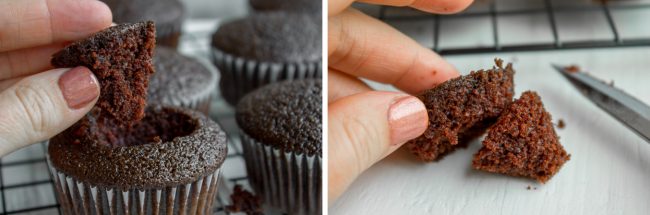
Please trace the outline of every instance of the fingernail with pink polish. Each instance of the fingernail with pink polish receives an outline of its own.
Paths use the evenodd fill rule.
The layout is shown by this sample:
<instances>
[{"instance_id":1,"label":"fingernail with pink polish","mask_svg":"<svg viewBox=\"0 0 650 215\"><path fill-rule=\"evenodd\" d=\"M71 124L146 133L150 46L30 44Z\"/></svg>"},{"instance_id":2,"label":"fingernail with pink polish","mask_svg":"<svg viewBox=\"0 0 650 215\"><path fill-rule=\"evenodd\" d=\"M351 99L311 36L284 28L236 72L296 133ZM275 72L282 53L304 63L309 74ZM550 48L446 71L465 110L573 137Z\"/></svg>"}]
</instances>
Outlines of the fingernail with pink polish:
<instances>
[{"instance_id":1,"label":"fingernail with pink polish","mask_svg":"<svg viewBox=\"0 0 650 215\"><path fill-rule=\"evenodd\" d=\"M98 82L90 70L84 67L76 67L64 73L59 79L58 84L61 91L67 103L69 108L73 109L77 109L85 107L89 103L99 96L99 87Z\"/></svg>"},{"instance_id":2,"label":"fingernail with pink polish","mask_svg":"<svg viewBox=\"0 0 650 215\"><path fill-rule=\"evenodd\" d=\"M428 123L428 118L426 109L423 103L417 98L413 96L406 96L396 99L395 102L389 107L388 117L390 129L391 144L394 145L402 144L421 135L426 130Z\"/></svg>"}]
</instances>

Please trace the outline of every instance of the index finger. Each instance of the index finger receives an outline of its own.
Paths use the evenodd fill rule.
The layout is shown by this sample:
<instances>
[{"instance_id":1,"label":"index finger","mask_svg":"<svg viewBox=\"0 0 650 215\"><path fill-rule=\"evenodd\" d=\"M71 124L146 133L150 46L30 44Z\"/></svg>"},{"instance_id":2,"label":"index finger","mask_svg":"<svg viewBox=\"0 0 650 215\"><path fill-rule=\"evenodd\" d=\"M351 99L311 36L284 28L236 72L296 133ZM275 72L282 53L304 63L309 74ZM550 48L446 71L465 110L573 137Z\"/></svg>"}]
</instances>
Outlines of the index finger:
<instances>
[{"instance_id":1,"label":"index finger","mask_svg":"<svg viewBox=\"0 0 650 215\"><path fill-rule=\"evenodd\" d=\"M469 6L474 0L357 0L355 1L373 4L385 5L392 6L408 6L424 11L432 13L446 14L459 12L463 10ZM329 15L337 14L341 12L346 8L350 6L355 0L333 0L329 0Z\"/></svg>"},{"instance_id":2,"label":"index finger","mask_svg":"<svg viewBox=\"0 0 650 215\"><path fill-rule=\"evenodd\" d=\"M59 42L78 40L107 27L111 24L112 16L108 6L97 0L0 0L0 52L39 46Z\"/></svg>"},{"instance_id":3,"label":"index finger","mask_svg":"<svg viewBox=\"0 0 650 215\"><path fill-rule=\"evenodd\" d=\"M391 84L406 92L414 94L432 88L449 79L459 75L455 68L431 50L421 46L415 41L386 24L353 9L348 10L330 18L328 25L328 66L334 69L356 77L363 77L374 81Z\"/></svg>"}]
</instances>

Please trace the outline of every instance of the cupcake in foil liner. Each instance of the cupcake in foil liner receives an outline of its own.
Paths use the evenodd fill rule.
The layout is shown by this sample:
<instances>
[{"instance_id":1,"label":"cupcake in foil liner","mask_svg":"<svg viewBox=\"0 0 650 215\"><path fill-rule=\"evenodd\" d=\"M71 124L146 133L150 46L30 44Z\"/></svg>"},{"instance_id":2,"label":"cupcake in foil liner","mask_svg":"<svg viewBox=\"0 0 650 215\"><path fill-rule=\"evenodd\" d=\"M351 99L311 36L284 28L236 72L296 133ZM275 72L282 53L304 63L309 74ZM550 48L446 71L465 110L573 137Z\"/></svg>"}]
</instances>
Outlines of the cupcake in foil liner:
<instances>
[{"instance_id":1,"label":"cupcake in foil liner","mask_svg":"<svg viewBox=\"0 0 650 215\"><path fill-rule=\"evenodd\" d=\"M98 118L94 110L70 128L50 139L46 156L49 169L53 177L57 196L61 204L61 209L66 214L211 214L222 165L227 154L227 138L220 126L199 112L178 107L164 106L151 106L147 108L145 119L131 126L118 126L108 119Z\"/></svg>"},{"instance_id":2,"label":"cupcake in foil liner","mask_svg":"<svg viewBox=\"0 0 650 215\"><path fill-rule=\"evenodd\" d=\"M201 58L193 58L184 56L174 50L163 47L157 47L155 51L153 62L156 72L151 76L148 91L148 96L147 101L151 103L176 106L197 110L207 115L209 114L211 100L216 92L217 85L220 75L218 71L208 60Z\"/></svg>"},{"instance_id":3,"label":"cupcake in foil liner","mask_svg":"<svg viewBox=\"0 0 650 215\"><path fill-rule=\"evenodd\" d=\"M177 49L182 33L182 20L178 20L180 21L174 23L158 24L156 26L157 31L156 36L156 43L170 48Z\"/></svg>"},{"instance_id":4,"label":"cupcake in foil liner","mask_svg":"<svg viewBox=\"0 0 650 215\"><path fill-rule=\"evenodd\" d=\"M161 188L141 189L135 188L131 189L109 188L99 185L81 181L54 168L48 156L47 157L48 165L53 178L57 196L64 214L136 214L140 215L149 214L212 214L212 210L217 190L220 173L220 169L193 182L186 184Z\"/></svg>"},{"instance_id":5,"label":"cupcake in foil liner","mask_svg":"<svg viewBox=\"0 0 650 215\"><path fill-rule=\"evenodd\" d=\"M310 156L303 154L298 154L277 149L265 144L260 143L250 136L246 135L244 131L239 131L241 132L243 152L249 179L251 185L259 195L263 197L265 203L280 208L285 212L291 214L319 214L322 210L322 182L321 157L314 155Z\"/></svg>"},{"instance_id":6,"label":"cupcake in foil liner","mask_svg":"<svg viewBox=\"0 0 650 215\"><path fill-rule=\"evenodd\" d=\"M320 214L322 209L322 187L322 146L322 82L317 79L304 79L300 80L279 82L262 87L247 95L237 104L235 116L239 127L247 173L252 187L264 199L266 204L276 207L289 214Z\"/></svg>"},{"instance_id":7,"label":"cupcake in foil liner","mask_svg":"<svg viewBox=\"0 0 650 215\"><path fill-rule=\"evenodd\" d=\"M284 11L270 11L272 12L255 13L243 18L234 20L221 24L217 30L212 36L211 44L213 61L223 74L220 85L223 97L231 104L236 105L241 97L259 87L284 80L292 80L312 78L320 78L322 73L322 38L321 17L307 14Z\"/></svg>"},{"instance_id":8,"label":"cupcake in foil liner","mask_svg":"<svg viewBox=\"0 0 650 215\"><path fill-rule=\"evenodd\" d=\"M272 83L288 80L296 80L314 78L321 78L322 74L322 61L308 62L296 62L288 63L266 62L258 61L235 56L224 52L216 48L212 48L212 54L213 60L221 72L221 79L219 85L223 98L231 104L235 104L245 95L262 86Z\"/></svg>"}]
</instances>

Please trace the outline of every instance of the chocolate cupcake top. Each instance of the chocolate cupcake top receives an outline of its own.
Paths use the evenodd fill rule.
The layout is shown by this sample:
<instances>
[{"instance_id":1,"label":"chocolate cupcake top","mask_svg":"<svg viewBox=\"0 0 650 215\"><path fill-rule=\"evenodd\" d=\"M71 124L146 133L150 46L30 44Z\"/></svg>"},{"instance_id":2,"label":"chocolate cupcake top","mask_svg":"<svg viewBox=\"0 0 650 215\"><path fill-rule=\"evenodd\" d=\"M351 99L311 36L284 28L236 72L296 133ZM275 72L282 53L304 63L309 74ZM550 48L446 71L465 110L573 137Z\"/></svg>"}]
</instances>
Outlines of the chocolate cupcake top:
<instances>
[{"instance_id":1,"label":"chocolate cupcake top","mask_svg":"<svg viewBox=\"0 0 650 215\"><path fill-rule=\"evenodd\" d=\"M217 82L217 73L214 67L207 63L203 63L196 59L183 56L172 49L161 47L157 47L154 54L153 62L156 72L151 76L149 84L147 101L167 105L174 105L187 104L207 97L215 90Z\"/></svg>"},{"instance_id":2,"label":"chocolate cupcake top","mask_svg":"<svg viewBox=\"0 0 650 215\"><path fill-rule=\"evenodd\" d=\"M322 14L322 0L249 0L250 6L256 10L287 10L299 12L306 12L317 13L318 15Z\"/></svg>"},{"instance_id":3,"label":"chocolate cupcake top","mask_svg":"<svg viewBox=\"0 0 650 215\"><path fill-rule=\"evenodd\" d=\"M296 62L313 62L321 60L321 18L305 14L278 12L263 13L255 14L245 18L232 21L221 26L213 36L212 41L212 46L223 52L239 57L258 61L287 63Z\"/></svg>"},{"instance_id":4,"label":"chocolate cupcake top","mask_svg":"<svg viewBox=\"0 0 650 215\"><path fill-rule=\"evenodd\" d=\"M265 86L245 96L238 104L236 108L236 118L239 126L249 136L260 142L285 151L294 153L321 156L322 135L321 118L322 102L321 91L321 81L314 79L306 79L295 81L286 81Z\"/></svg>"},{"instance_id":5,"label":"chocolate cupcake top","mask_svg":"<svg viewBox=\"0 0 650 215\"><path fill-rule=\"evenodd\" d=\"M125 189L143 189L158 188L186 184L215 171L221 166L227 153L227 142L226 135L218 125L201 114L193 111L171 107L149 107L145 118L133 127L121 127L108 123L99 123L92 112L73 126L50 140L48 152L53 165L60 171L84 181L112 188Z\"/></svg>"},{"instance_id":6,"label":"chocolate cupcake top","mask_svg":"<svg viewBox=\"0 0 650 215\"><path fill-rule=\"evenodd\" d=\"M181 31L180 27L183 21L185 13L183 4L178 0L100 0L108 5L112 12L113 16L113 21L117 23L124 23L137 22L145 20L151 20L156 23L158 30L158 36L166 35L171 33L167 31Z\"/></svg>"}]
</instances>

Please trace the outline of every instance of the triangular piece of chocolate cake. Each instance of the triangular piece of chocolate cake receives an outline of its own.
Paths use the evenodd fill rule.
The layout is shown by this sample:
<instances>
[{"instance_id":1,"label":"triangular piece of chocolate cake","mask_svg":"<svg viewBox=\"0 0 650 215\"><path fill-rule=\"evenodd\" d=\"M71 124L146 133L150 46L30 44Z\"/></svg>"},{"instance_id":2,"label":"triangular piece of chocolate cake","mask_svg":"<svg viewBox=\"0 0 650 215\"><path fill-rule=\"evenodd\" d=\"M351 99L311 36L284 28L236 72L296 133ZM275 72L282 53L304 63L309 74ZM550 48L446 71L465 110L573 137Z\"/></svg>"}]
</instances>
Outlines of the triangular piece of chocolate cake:
<instances>
[{"instance_id":1,"label":"triangular piece of chocolate cake","mask_svg":"<svg viewBox=\"0 0 650 215\"><path fill-rule=\"evenodd\" d=\"M514 72L510 63L504 68L501 60L496 59L496 66L489 70L474 71L467 75L449 80L432 89L426 91L418 96L423 102L428 110L429 124L427 130L419 137L410 141L406 145L421 161L435 161L460 146L465 146L467 142L483 134L488 126L492 124L505 108L511 103L514 92L513 78Z\"/></svg>"},{"instance_id":2,"label":"triangular piece of chocolate cake","mask_svg":"<svg viewBox=\"0 0 650 215\"><path fill-rule=\"evenodd\" d=\"M101 94L96 105L100 110L101 117L109 117L118 123L128 125L143 118L149 77L154 71L152 64L152 57L155 44L155 27L153 21L130 24L123 24L111 27L95 34L86 39L72 43L59 52L53 55L52 65L58 68L67 67L85 66L91 70L97 78L101 87Z\"/></svg>"},{"instance_id":3,"label":"triangular piece of chocolate cake","mask_svg":"<svg viewBox=\"0 0 650 215\"><path fill-rule=\"evenodd\" d=\"M514 101L504 112L490 129L487 136L483 142L483 148L474 156L473 167L480 170L516 176L529 177L543 183L549 180L562 166L570 157L559 142L555 131L553 127L550 114L546 111L540 98L535 92L527 91L522 94L520 98Z\"/></svg>"}]
</instances>

